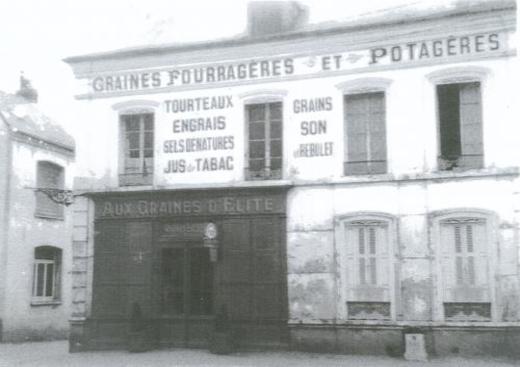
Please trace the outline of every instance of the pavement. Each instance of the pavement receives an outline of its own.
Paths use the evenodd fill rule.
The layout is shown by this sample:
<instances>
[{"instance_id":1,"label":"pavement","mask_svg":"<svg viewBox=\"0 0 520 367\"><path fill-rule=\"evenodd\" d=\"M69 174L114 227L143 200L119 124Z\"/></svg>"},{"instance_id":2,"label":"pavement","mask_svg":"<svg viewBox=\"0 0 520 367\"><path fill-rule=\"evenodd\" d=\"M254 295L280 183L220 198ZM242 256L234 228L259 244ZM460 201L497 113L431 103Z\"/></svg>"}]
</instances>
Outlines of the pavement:
<instances>
[{"instance_id":1,"label":"pavement","mask_svg":"<svg viewBox=\"0 0 520 367\"><path fill-rule=\"evenodd\" d=\"M442 366L467 367L496 366L520 366L520 361L502 359L444 358L437 358L427 362L412 362L401 359L381 356L368 356L321 354L297 352L243 352L224 356L211 354L206 350L180 349L158 350L141 353L131 353L124 351L104 351L73 353L68 353L68 341L54 341L52 342L38 342L15 344L0 344L0 367L23 366L81 367L112 366L122 367L143 366L170 366L202 367L211 366L254 367L308 367L312 366L321 367L337 366L348 367L373 367L402 366L410 367L423 366L435 367Z\"/></svg>"}]
</instances>

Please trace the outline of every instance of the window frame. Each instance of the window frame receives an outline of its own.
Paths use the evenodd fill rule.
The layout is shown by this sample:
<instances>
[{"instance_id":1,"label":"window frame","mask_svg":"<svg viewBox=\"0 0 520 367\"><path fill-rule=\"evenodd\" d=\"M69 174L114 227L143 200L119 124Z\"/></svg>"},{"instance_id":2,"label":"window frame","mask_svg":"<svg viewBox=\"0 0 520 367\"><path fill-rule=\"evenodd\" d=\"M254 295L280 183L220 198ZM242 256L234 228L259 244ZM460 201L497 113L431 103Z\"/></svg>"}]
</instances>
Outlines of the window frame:
<instances>
[{"instance_id":1,"label":"window frame","mask_svg":"<svg viewBox=\"0 0 520 367\"><path fill-rule=\"evenodd\" d=\"M246 181L280 180L284 178L284 169L286 166L286 157L285 150L286 143L284 140L285 132L284 134L285 125L284 121L285 113L285 107L284 98L288 93L283 90L266 90L260 91L257 90L243 93L238 97L243 99L244 133L244 177ZM250 146L249 137L250 127L249 112L248 108L253 105L267 105L280 103L281 121L281 133L280 137L281 149L281 165L278 173L270 169L272 156L270 154L270 147L271 141L269 133L270 129L270 120L266 122L265 126L266 132L264 137L265 143L265 149L264 158L265 162L262 174L259 176L254 176L251 174L249 158L250 158ZM269 160L269 165L266 164Z\"/></svg>"},{"instance_id":2,"label":"window frame","mask_svg":"<svg viewBox=\"0 0 520 367\"><path fill-rule=\"evenodd\" d=\"M391 98L389 91L391 85L393 81L391 79L379 77L365 77L346 81L336 84L336 88L340 90L342 94L342 126L343 132L342 136L343 144L342 173L342 177L385 175L390 173L390 147L388 123L389 109L389 98ZM383 93L384 103L384 133L386 150L385 153L385 168L384 172L371 173L368 165L366 173L347 173L346 166L348 162L346 159L348 146L348 142L346 118L347 113L346 104L346 100L347 96L366 94L371 94L373 93Z\"/></svg>"},{"instance_id":3,"label":"window frame","mask_svg":"<svg viewBox=\"0 0 520 367\"><path fill-rule=\"evenodd\" d=\"M490 210L466 208L436 211L429 214L430 232L435 255L433 274L435 279L434 293L434 310L433 317L434 321L451 322L484 322L497 321L498 314L497 310L495 277L497 272L496 261L497 263L496 254L498 237L496 224L497 220L496 214ZM487 246L486 251L487 285L489 297L489 302L482 302L468 301L456 302L448 299L445 295L447 291L445 284L446 275L443 271L443 250L441 234L441 226L448 221L466 220L473 219L485 222L485 229ZM479 304L485 304L490 303L490 319L474 320L448 319L445 315L445 304L458 304L456 303ZM462 284L457 287L470 289L473 287ZM453 269L453 273L456 274L456 269ZM479 288L476 284L473 288ZM474 270L478 272L479 268Z\"/></svg>"},{"instance_id":4,"label":"window frame","mask_svg":"<svg viewBox=\"0 0 520 367\"><path fill-rule=\"evenodd\" d=\"M140 100L136 101L127 101L119 103L112 106L117 113L117 117L119 130L119 153L118 176L119 186L127 187L128 186L146 186L153 185L154 181L156 160L156 109L159 105L159 102L151 101ZM129 116L136 115L140 116L140 130L143 134L139 136L140 142L140 152L144 153L144 115L148 114L152 115L152 131L153 135L152 148L153 155L151 158L151 162L150 172L138 172L132 175L126 172L127 136L126 124L123 116ZM145 158L141 153L141 166Z\"/></svg>"},{"instance_id":5,"label":"window frame","mask_svg":"<svg viewBox=\"0 0 520 367\"><path fill-rule=\"evenodd\" d=\"M447 171L450 169L442 169L443 162L441 155L440 107L437 91L438 86L451 84L480 83L480 105L482 154L482 167L470 167L466 168L462 167L453 171L460 172L473 169L485 169L486 165L485 132L484 133L485 123L485 95L487 79L491 72L490 68L472 65L466 65L439 69L426 75L426 78L430 83L433 88L434 107L436 130L436 157L435 162L437 171Z\"/></svg>"},{"instance_id":6,"label":"window frame","mask_svg":"<svg viewBox=\"0 0 520 367\"><path fill-rule=\"evenodd\" d=\"M33 270L31 294L31 305L35 306L39 305L56 304L61 304L62 264L63 254L63 250L59 247L43 245L34 248L33 261ZM46 295L49 276L49 268L51 264L53 268L52 273L52 290L51 295ZM38 286L40 278L39 267L43 265L44 270L42 284L42 295L38 295ZM52 259L45 259L42 255L38 255L38 251L47 251L52 252Z\"/></svg>"},{"instance_id":7,"label":"window frame","mask_svg":"<svg viewBox=\"0 0 520 367\"><path fill-rule=\"evenodd\" d=\"M339 297L340 301L337 310L339 319L346 321L367 322L396 320L396 306L397 308L395 282L395 267L396 269L395 257L398 253L398 247L397 236L398 230L396 217L390 214L378 212L356 212L350 214L342 215L335 218L335 244L338 255L337 270L338 283L337 284ZM349 271L348 267L349 257L353 257L354 261L356 267L354 271L358 271L358 262L359 257L355 254L349 255L347 235L347 227L351 223L356 223L363 222L383 224L386 228L386 236L387 240L386 255L383 254L376 258L387 261L386 268L388 275L385 288L378 284L373 285L369 284L361 284L359 280L355 285L349 278ZM389 310L389 316L387 317L364 319L350 317L349 312L349 303L358 305L363 304L373 304L374 307L382 306L382 304L388 304ZM349 293L362 288L384 289L381 293L386 293L386 298L384 295L378 300L369 300L353 299Z\"/></svg>"},{"instance_id":8,"label":"window frame","mask_svg":"<svg viewBox=\"0 0 520 367\"><path fill-rule=\"evenodd\" d=\"M36 187L39 189L43 189L47 188L65 190L65 169L63 166L52 161L44 160L39 160L36 164ZM35 195L35 207L34 216L39 218L59 220L64 220L65 211L63 205L55 202L42 192L36 190ZM58 184L49 186L50 185L43 186L43 176L44 170L49 168L54 169L56 169L57 177ZM46 205L52 205L52 211L44 209ZM50 171L46 171L47 175ZM47 166L48 168L43 168Z\"/></svg>"}]
</instances>

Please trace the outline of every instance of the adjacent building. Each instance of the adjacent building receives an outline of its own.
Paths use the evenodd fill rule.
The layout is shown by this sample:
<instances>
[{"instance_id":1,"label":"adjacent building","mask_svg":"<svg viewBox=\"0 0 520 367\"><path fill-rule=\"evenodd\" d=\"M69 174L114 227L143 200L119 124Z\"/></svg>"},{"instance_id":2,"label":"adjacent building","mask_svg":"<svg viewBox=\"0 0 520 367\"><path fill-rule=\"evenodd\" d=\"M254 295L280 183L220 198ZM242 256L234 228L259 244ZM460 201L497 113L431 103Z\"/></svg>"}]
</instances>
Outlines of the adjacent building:
<instances>
[{"instance_id":1,"label":"adjacent building","mask_svg":"<svg viewBox=\"0 0 520 367\"><path fill-rule=\"evenodd\" d=\"M71 202L75 145L73 139L59 126L41 112L37 105L37 93L22 76L20 90L15 94L0 93L0 288L0 336L2 341L15 342L19 341L67 338L69 326L71 282L70 277L72 262L71 246L72 234L72 210L64 205Z\"/></svg>"},{"instance_id":2,"label":"adjacent building","mask_svg":"<svg viewBox=\"0 0 520 367\"><path fill-rule=\"evenodd\" d=\"M350 353L403 354L405 333L423 333L430 354L515 354L520 341L519 203L519 128L515 116L516 5L515 1L461 3L435 10L391 12L346 23L305 25L306 10L294 2L250 6L248 34L230 39L182 45L149 46L67 58L78 80L82 133L78 145L79 176L75 188L82 196L75 201L71 350L120 347L126 342L129 318L137 306L150 326L149 337L158 346L206 347L216 314L227 313L234 342L238 348L289 348Z\"/></svg>"}]
</instances>

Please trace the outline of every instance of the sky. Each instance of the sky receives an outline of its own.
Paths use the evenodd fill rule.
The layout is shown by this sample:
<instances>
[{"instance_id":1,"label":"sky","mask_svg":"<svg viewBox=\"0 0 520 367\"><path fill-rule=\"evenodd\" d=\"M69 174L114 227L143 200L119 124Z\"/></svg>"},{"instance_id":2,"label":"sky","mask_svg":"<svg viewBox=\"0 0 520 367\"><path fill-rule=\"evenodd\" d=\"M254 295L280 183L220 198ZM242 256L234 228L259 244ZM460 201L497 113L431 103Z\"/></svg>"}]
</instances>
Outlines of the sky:
<instances>
[{"instance_id":1,"label":"sky","mask_svg":"<svg viewBox=\"0 0 520 367\"><path fill-rule=\"evenodd\" d=\"M19 78L21 70L39 92L39 104L43 112L65 127L70 133L74 134L74 101L75 79L69 66L62 61L64 57L141 45L166 43L199 41L232 36L244 32L246 25L247 0L60 0L5 0L0 2L0 91L15 92L19 85ZM451 0L300 0L310 8L309 22L314 23L331 20L354 19L358 15L398 6L410 5L420 7L452 2Z\"/></svg>"}]
</instances>

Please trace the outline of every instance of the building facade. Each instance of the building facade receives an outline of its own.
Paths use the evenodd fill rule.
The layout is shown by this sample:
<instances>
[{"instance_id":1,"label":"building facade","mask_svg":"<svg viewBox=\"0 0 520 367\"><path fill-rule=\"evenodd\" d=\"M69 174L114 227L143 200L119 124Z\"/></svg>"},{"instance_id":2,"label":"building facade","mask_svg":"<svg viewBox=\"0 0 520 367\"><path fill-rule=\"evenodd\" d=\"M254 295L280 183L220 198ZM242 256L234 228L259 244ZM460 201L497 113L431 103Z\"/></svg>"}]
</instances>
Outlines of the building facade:
<instances>
[{"instance_id":1,"label":"building facade","mask_svg":"<svg viewBox=\"0 0 520 367\"><path fill-rule=\"evenodd\" d=\"M62 338L67 339L69 326L71 284L70 277L72 262L71 246L72 238L72 209L54 201L48 196L53 196L56 201L63 201L67 189L71 189L73 184L74 140L39 110L36 102L37 94L22 77L22 86L17 95L0 93L0 287L0 335L2 341L12 342Z\"/></svg>"},{"instance_id":2,"label":"building facade","mask_svg":"<svg viewBox=\"0 0 520 367\"><path fill-rule=\"evenodd\" d=\"M403 354L405 332L423 333L430 354L514 353L520 340L519 237L519 171L517 111L514 101L516 3L506 1L455 6L441 11L384 16L345 24L305 26L293 19L306 16L300 7L290 2L273 12L251 8L249 33L241 38L178 46L152 46L67 58L79 82L84 139L97 144L78 144L80 172L76 188L82 195L75 206L73 304L71 350L113 347L126 343L129 316L136 305L150 324L150 338L160 346L205 346L217 313L227 313L234 342L240 347L276 347L351 353Z\"/></svg>"}]
</instances>

